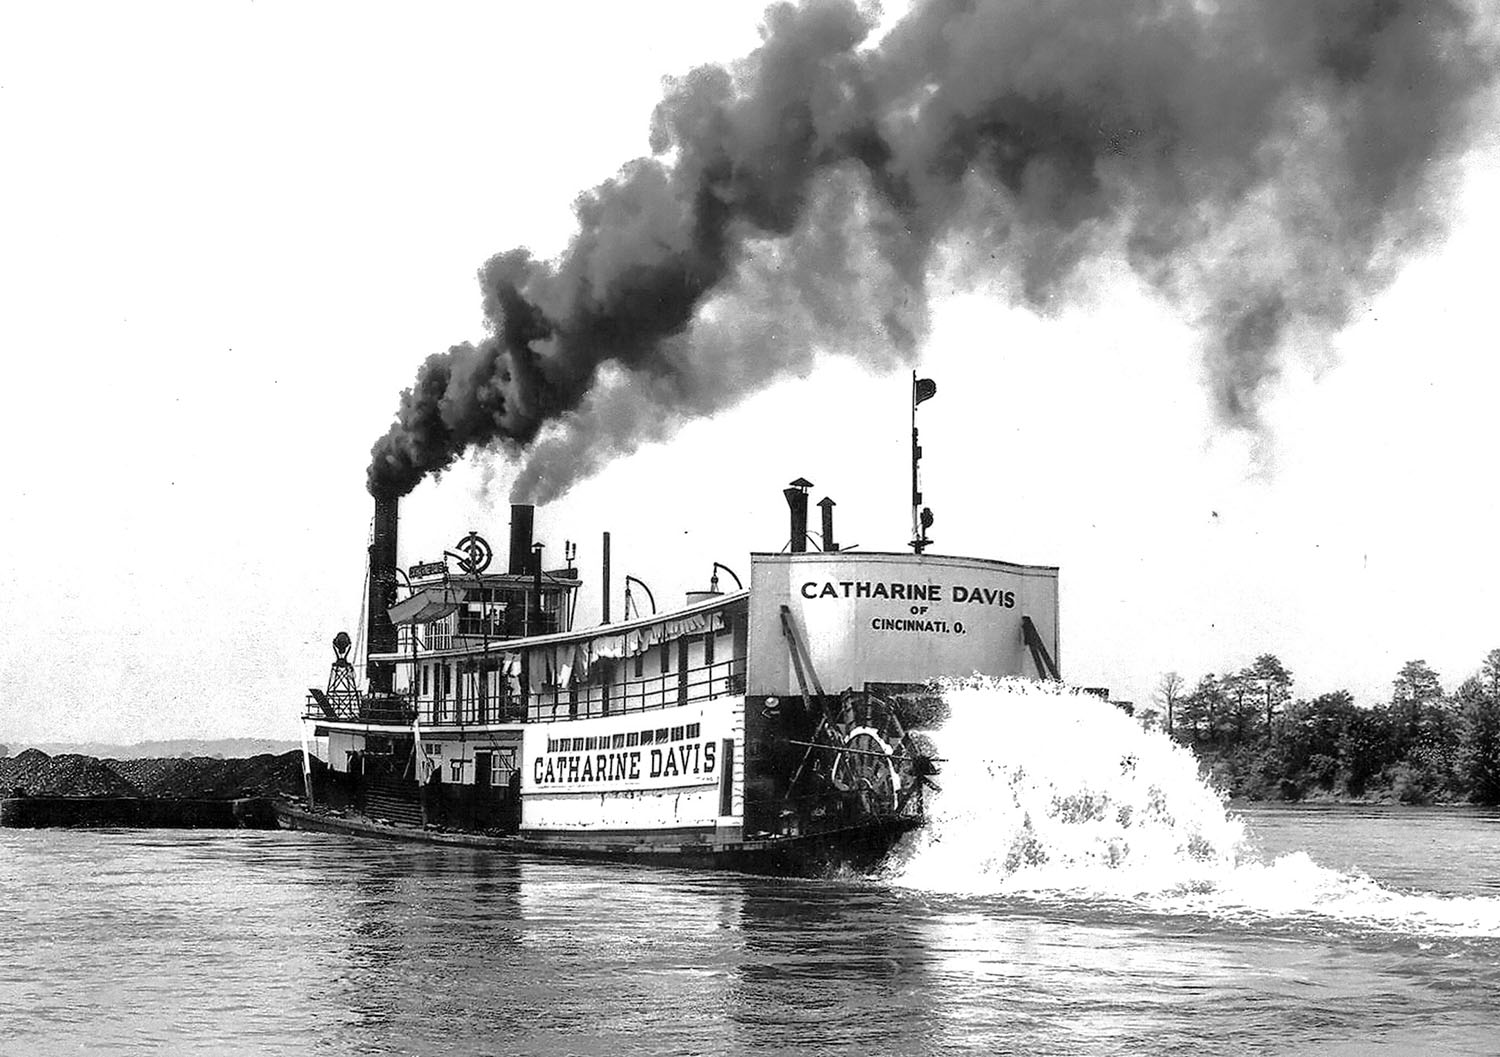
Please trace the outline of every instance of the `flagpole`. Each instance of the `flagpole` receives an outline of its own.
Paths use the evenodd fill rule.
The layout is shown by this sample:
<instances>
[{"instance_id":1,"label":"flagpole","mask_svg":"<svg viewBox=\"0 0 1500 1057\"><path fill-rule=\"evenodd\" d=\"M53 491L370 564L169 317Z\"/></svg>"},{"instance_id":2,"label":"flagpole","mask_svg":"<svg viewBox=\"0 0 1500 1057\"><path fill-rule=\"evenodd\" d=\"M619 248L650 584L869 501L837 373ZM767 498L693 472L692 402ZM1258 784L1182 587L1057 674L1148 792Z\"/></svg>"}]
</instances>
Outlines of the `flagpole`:
<instances>
[{"instance_id":1,"label":"flagpole","mask_svg":"<svg viewBox=\"0 0 1500 1057\"><path fill-rule=\"evenodd\" d=\"M922 551L917 542L920 538L919 515L920 495L918 489L918 435L916 423L916 389L917 375L914 369L912 373L911 404L911 461L912 545L919 555Z\"/></svg>"}]
</instances>

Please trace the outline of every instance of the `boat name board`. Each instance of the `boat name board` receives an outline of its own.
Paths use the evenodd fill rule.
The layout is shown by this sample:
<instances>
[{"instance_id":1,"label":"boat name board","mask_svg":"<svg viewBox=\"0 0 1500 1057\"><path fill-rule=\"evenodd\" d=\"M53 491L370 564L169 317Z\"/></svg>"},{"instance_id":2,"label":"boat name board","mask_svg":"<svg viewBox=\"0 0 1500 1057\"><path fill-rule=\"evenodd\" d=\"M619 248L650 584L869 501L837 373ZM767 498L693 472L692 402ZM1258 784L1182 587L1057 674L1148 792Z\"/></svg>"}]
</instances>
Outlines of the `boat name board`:
<instances>
[{"instance_id":1,"label":"boat name board","mask_svg":"<svg viewBox=\"0 0 1500 1057\"><path fill-rule=\"evenodd\" d=\"M534 787L625 787L629 786L710 784L717 781L718 747L716 740L705 739L660 747L605 750L581 753L573 752L544 753L534 759L532 776Z\"/></svg>"},{"instance_id":2,"label":"boat name board","mask_svg":"<svg viewBox=\"0 0 1500 1057\"><path fill-rule=\"evenodd\" d=\"M869 682L910 683L977 672L997 676L1037 674L1021 622L1029 617L1055 660L1060 657L1057 635L1057 569L949 556L917 556L833 552L824 554L753 555L749 608L747 692L752 695L783 695L797 692L800 683L787 646L783 611L800 638L812 667L825 687L861 686Z\"/></svg>"},{"instance_id":3,"label":"boat name board","mask_svg":"<svg viewBox=\"0 0 1500 1057\"><path fill-rule=\"evenodd\" d=\"M987 605L1011 609L1017 604L1015 591L978 585L888 582L861 580L825 581L806 581L801 584L800 593L804 599L812 600L826 598L886 599L901 601L939 603L948 600L958 604Z\"/></svg>"}]
</instances>

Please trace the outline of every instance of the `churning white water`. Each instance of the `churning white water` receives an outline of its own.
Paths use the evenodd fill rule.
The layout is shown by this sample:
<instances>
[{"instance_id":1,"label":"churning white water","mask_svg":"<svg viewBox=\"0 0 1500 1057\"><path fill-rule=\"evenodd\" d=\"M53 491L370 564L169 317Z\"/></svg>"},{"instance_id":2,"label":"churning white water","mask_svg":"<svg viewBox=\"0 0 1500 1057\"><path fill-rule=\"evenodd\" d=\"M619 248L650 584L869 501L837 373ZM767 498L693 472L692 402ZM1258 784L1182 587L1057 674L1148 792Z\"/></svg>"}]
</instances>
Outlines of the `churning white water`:
<instances>
[{"instance_id":1,"label":"churning white water","mask_svg":"<svg viewBox=\"0 0 1500 1057\"><path fill-rule=\"evenodd\" d=\"M1114 900L1162 913L1198 913L1218 917L1336 920L1359 926L1436 935L1500 936L1500 899L1393 890L1361 875L1325 868L1300 851L1267 860L1257 854L1244 823L1200 776L1194 756L1159 732L1144 731L1129 715L1091 694L1019 680L974 678L941 685L952 714L939 730L928 734L943 762L938 792L928 792L929 823L894 853L883 874L890 883L930 891L1043 899Z\"/></svg>"}]
</instances>

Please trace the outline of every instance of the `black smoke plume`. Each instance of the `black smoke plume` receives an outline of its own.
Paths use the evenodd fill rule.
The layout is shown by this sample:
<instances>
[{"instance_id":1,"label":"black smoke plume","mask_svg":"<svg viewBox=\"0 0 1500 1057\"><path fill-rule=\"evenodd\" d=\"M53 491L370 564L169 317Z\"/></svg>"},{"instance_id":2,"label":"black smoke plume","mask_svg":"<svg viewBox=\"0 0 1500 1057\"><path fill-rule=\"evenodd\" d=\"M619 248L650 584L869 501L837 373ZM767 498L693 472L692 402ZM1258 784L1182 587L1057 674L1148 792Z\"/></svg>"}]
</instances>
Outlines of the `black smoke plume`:
<instances>
[{"instance_id":1,"label":"black smoke plume","mask_svg":"<svg viewBox=\"0 0 1500 1057\"><path fill-rule=\"evenodd\" d=\"M373 453L368 486L377 495L401 495L475 446L504 449L520 463L515 499L555 497L610 457L809 366L819 350L852 355L886 366L911 358L925 331L930 279L999 272L1016 297L1042 308L1066 297L1080 264L1108 253L1122 259L1199 327L1215 403L1228 423L1255 427L1259 395L1287 345L1324 338L1392 277L1401 255L1441 234L1447 193L1491 80L1496 54L1473 9L1443 0L921 0L876 46L869 43L877 11L843 0L814 0L767 10L761 48L733 67L703 66L670 85L651 122L651 151L577 201L578 233L556 262L511 249L480 270L489 337L429 357Z\"/></svg>"}]
</instances>

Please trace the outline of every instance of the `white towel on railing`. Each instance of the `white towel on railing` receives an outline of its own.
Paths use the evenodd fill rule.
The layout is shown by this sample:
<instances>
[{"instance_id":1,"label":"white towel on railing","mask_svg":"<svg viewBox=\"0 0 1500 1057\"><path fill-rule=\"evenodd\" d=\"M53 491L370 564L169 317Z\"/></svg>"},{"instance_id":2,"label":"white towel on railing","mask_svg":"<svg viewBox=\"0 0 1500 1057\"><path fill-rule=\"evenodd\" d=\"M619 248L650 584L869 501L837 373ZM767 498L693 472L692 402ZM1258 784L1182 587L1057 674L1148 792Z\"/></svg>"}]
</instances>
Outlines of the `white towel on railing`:
<instances>
[{"instance_id":1,"label":"white towel on railing","mask_svg":"<svg viewBox=\"0 0 1500 1057\"><path fill-rule=\"evenodd\" d=\"M568 643L555 647L553 669L556 675L556 685L563 687L569 685L575 664L575 658L579 652L574 644Z\"/></svg>"}]
</instances>

